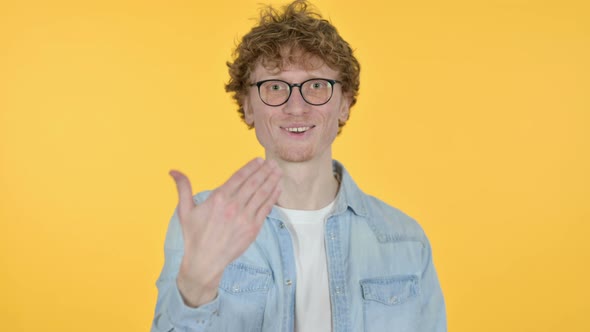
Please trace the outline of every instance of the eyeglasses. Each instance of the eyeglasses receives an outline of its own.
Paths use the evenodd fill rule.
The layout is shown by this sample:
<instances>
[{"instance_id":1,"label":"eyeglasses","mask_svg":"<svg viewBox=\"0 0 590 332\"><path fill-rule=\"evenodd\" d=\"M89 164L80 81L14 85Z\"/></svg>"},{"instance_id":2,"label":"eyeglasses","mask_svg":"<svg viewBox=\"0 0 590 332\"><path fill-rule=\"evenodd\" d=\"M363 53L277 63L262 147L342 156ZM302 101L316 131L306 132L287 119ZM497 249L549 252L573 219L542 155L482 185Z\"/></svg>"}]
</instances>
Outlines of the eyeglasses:
<instances>
[{"instance_id":1,"label":"eyeglasses","mask_svg":"<svg viewBox=\"0 0 590 332\"><path fill-rule=\"evenodd\" d=\"M253 86L257 86L260 98L265 105L276 107L285 104L289 99L294 87L298 87L302 98L309 104L316 106L324 105L330 100L333 94L333 86L337 83L342 83L341 81L321 78L314 78L298 83L291 84L285 81L273 79L271 80L263 80L249 85Z\"/></svg>"}]
</instances>

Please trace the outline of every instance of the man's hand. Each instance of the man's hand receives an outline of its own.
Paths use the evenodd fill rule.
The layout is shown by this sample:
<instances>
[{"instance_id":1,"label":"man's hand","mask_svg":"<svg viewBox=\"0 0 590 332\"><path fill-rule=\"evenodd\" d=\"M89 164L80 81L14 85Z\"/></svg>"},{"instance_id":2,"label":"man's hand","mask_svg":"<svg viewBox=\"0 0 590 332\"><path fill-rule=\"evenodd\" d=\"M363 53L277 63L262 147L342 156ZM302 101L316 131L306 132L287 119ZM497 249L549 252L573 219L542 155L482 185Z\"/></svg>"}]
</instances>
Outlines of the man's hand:
<instances>
[{"instance_id":1,"label":"man's hand","mask_svg":"<svg viewBox=\"0 0 590 332\"><path fill-rule=\"evenodd\" d=\"M223 185L215 190L202 204L197 205L193 202L191 183L185 175L178 171L171 171L170 175L175 179L179 197L178 212L184 240L184 254L177 280L178 288L188 306L196 307L215 299L222 274L227 265L244 253L247 248L254 242L267 216L280 195L279 183L282 173L275 161L264 161L259 157L248 163L231 176Z\"/></svg>"}]
</instances>

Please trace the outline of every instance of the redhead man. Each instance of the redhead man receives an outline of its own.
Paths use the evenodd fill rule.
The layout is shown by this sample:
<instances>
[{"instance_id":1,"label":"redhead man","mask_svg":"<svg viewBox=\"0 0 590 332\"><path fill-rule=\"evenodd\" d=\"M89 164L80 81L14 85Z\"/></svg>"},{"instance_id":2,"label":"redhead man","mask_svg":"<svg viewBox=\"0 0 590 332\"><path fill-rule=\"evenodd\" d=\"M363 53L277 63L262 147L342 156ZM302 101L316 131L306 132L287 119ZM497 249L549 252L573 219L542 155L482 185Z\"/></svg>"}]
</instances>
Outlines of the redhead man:
<instances>
[{"instance_id":1,"label":"redhead man","mask_svg":"<svg viewBox=\"0 0 590 332\"><path fill-rule=\"evenodd\" d=\"M262 11L259 23L242 39L229 66L230 80L225 89L232 93L243 121L255 131L258 140L265 150L265 158L254 159L238 170L221 186L213 191L193 195L189 178L177 171L170 172L177 185L179 203L168 229L165 245L165 263L157 284L159 292L152 331L230 331L299 332L320 331L349 332L365 331L434 332L447 331L444 300L432 260L431 249L427 237L415 221L398 210L361 191L341 164L332 159L332 143L348 119L358 93L360 66L347 42L342 39L332 24L313 11L305 0L298 0L279 10L269 7Z\"/></svg>"}]
</instances>

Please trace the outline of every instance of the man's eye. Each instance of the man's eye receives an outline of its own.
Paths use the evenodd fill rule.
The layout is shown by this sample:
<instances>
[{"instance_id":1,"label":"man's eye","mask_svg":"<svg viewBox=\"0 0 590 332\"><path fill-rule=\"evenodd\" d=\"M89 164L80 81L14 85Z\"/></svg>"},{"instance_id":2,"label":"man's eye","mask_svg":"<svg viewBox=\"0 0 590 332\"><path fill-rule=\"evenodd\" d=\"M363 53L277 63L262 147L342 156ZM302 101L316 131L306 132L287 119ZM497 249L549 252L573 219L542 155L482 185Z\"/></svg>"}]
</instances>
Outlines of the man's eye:
<instances>
[{"instance_id":1,"label":"man's eye","mask_svg":"<svg viewBox=\"0 0 590 332\"><path fill-rule=\"evenodd\" d=\"M313 89L321 89L326 87L326 83L319 81L315 81L317 82L312 82L311 87Z\"/></svg>"},{"instance_id":2,"label":"man's eye","mask_svg":"<svg viewBox=\"0 0 590 332\"><path fill-rule=\"evenodd\" d=\"M271 85L270 86L270 90L277 91L282 89L282 86L279 84L273 84Z\"/></svg>"}]
</instances>

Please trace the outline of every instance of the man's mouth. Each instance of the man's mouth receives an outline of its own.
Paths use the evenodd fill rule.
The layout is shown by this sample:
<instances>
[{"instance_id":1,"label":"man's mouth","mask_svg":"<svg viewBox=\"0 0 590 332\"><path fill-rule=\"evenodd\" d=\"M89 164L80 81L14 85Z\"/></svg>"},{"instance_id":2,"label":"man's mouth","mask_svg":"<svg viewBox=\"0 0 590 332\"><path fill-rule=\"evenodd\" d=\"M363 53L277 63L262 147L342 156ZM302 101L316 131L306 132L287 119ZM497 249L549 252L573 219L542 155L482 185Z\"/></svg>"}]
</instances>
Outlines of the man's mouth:
<instances>
[{"instance_id":1,"label":"man's mouth","mask_svg":"<svg viewBox=\"0 0 590 332\"><path fill-rule=\"evenodd\" d=\"M304 126L302 127L282 127L287 131L293 133L303 133L316 126Z\"/></svg>"}]
</instances>

